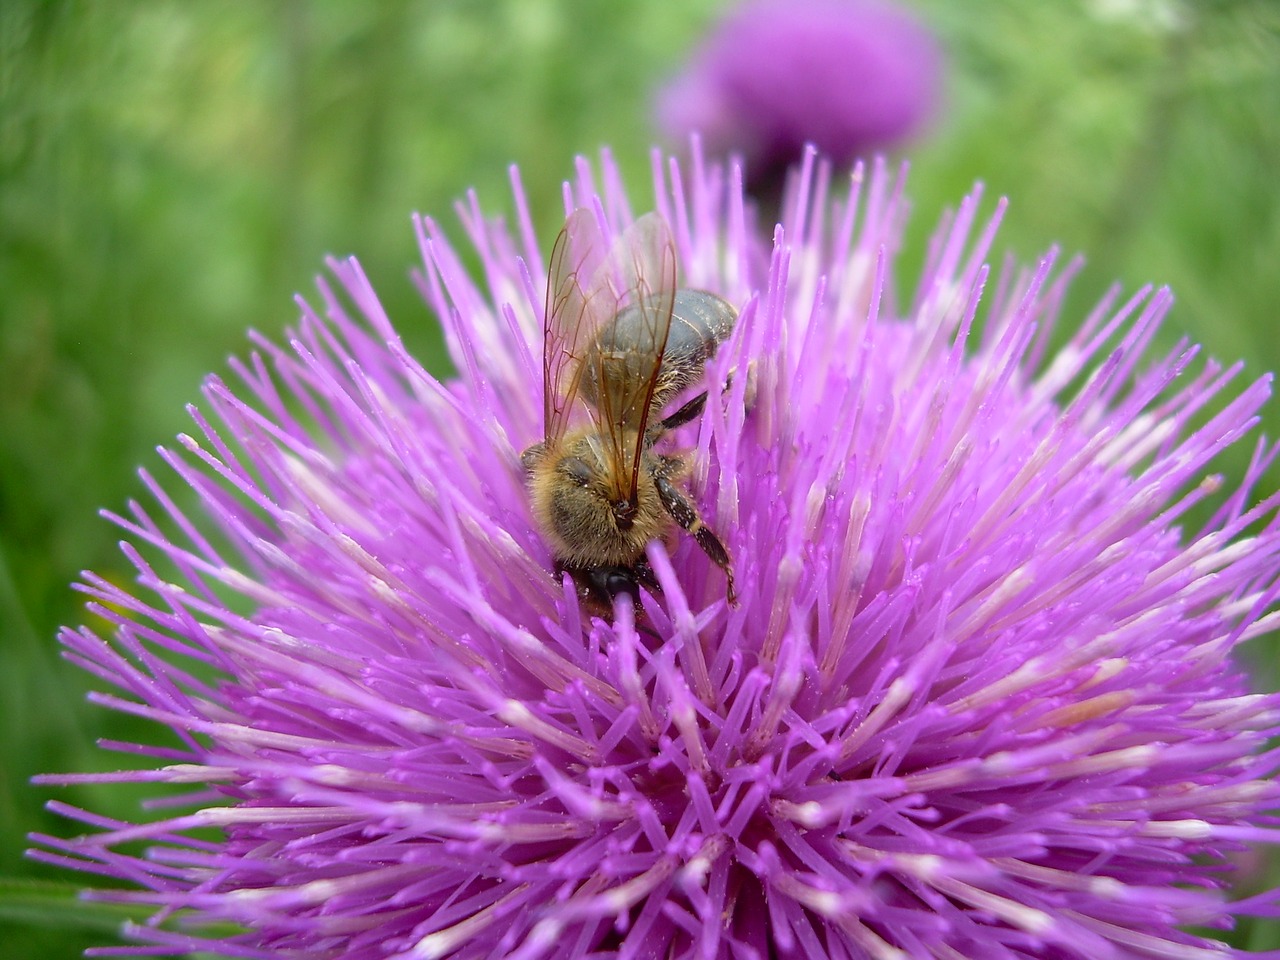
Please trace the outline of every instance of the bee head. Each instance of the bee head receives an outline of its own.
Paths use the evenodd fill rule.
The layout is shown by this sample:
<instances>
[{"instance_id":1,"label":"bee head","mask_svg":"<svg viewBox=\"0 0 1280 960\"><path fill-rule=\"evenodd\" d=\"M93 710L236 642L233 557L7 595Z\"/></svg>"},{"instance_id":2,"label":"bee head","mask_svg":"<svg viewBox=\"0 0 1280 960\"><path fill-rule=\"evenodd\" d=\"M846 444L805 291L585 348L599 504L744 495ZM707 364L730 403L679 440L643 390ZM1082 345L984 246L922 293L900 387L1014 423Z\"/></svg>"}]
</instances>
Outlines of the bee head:
<instances>
[{"instance_id":1,"label":"bee head","mask_svg":"<svg viewBox=\"0 0 1280 960\"><path fill-rule=\"evenodd\" d=\"M557 559L579 568L607 565L631 565L641 556L646 542L664 534L667 523L653 483L641 482L634 499L628 497L629 477L613 476L618 472L608 469L599 437L584 433L548 450L545 446L530 449L523 458L535 521L550 541Z\"/></svg>"}]
</instances>

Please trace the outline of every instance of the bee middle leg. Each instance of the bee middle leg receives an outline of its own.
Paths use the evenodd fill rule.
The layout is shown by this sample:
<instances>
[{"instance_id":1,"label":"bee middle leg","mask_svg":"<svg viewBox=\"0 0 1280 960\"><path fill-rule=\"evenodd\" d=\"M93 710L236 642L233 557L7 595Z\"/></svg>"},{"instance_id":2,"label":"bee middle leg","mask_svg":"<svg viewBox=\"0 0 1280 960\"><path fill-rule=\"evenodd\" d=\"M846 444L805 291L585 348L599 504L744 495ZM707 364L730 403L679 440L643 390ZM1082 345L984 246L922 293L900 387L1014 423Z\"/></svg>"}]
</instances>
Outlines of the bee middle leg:
<instances>
[{"instance_id":1,"label":"bee middle leg","mask_svg":"<svg viewBox=\"0 0 1280 960\"><path fill-rule=\"evenodd\" d=\"M654 433L658 436L692 421L703 413L707 399L707 392L703 391L692 398L667 417L660 421Z\"/></svg>"},{"instance_id":2,"label":"bee middle leg","mask_svg":"<svg viewBox=\"0 0 1280 960\"><path fill-rule=\"evenodd\" d=\"M693 421L704 412L708 396L708 391L702 391L657 424L650 432L655 439L672 430ZM749 378L747 384L748 394L746 399L748 409L754 405L754 368L748 374ZM733 381L734 372L731 371L727 377L721 395L728 393Z\"/></svg>"},{"instance_id":3,"label":"bee middle leg","mask_svg":"<svg viewBox=\"0 0 1280 960\"><path fill-rule=\"evenodd\" d=\"M664 508L673 519L696 540L699 546L715 564L724 571L727 581L727 598L730 605L737 605L732 568L728 552L716 534L706 525L692 501L687 498L671 480L670 476L678 476L685 464L677 457L663 457L663 469L655 472L654 482ZM705 402L705 393L701 399Z\"/></svg>"}]
</instances>

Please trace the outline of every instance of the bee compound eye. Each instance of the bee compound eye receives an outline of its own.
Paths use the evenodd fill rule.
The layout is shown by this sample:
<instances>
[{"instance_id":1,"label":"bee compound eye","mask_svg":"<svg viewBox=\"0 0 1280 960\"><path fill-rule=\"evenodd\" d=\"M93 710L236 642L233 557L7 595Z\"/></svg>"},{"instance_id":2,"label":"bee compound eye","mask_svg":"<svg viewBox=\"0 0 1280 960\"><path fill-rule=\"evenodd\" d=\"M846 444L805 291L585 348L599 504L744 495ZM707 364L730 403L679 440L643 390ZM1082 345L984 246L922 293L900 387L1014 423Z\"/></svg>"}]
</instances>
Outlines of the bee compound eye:
<instances>
[{"instance_id":1,"label":"bee compound eye","mask_svg":"<svg viewBox=\"0 0 1280 960\"><path fill-rule=\"evenodd\" d=\"M582 459L575 457L568 457L562 462L561 469L577 486L586 487L589 483L593 474L590 468Z\"/></svg>"}]
</instances>

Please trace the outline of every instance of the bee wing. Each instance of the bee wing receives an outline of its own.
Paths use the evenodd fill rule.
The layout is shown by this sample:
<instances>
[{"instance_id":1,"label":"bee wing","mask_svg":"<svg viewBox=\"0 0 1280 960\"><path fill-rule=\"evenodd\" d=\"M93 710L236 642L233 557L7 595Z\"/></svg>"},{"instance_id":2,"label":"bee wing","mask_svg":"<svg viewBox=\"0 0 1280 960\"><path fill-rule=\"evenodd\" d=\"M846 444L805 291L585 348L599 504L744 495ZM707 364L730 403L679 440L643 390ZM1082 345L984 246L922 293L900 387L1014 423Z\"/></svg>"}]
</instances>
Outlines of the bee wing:
<instances>
[{"instance_id":1,"label":"bee wing","mask_svg":"<svg viewBox=\"0 0 1280 960\"><path fill-rule=\"evenodd\" d=\"M671 325L676 283L676 253L669 229L661 217L652 212L639 219L622 235L589 285L592 297L610 305L608 321L621 309L636 312L627 322L603 326L596 337L587 344L587 356L579 371L579 379L590 378L586 388L594 403L593 416L606 443L604 451L615 498L634 503L639 478L640 458Z\"/></svg>"},{"instance_id":2,"label":"bee wing","mask_svg":"<svg viewBox=\"0 0 1280 960\"><path fill-rule=\"evenodd\" d=\"M583 359L597 331L615 313L617 304L607 289L604 297L592 289L601 271L606 245L594 215L589 209L579 208L572 212L558 236L551 253L544 319L544 442L550 446L562 436L568 424L570 412L580 389Z\"/></svg>"}]
</instances>

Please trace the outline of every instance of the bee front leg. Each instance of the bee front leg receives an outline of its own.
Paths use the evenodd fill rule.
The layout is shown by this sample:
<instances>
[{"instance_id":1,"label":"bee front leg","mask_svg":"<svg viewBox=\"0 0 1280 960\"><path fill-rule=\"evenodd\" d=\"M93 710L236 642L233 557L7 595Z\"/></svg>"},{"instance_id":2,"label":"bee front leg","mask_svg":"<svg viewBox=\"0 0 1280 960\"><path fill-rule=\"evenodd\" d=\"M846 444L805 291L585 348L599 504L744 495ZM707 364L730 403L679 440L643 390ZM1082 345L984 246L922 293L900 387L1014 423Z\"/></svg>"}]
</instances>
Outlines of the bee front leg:
<instances>
[{"instance_id":1,"label":"bee front leg","mask_svg":"<svg viewBox=\"0 0 1280 960\"><path fill-rule=\"evenodd\" d=\"M714 563L724 571L727 581L727 599L731 606L737 603L731 562L726 549L718 537L703 521L695 505L668 479L666 470L655 472L654 482L664 508L673 519L696 540L699 546ZM664 466L677 470L680 465L678 460L664 458Z\"/></svg>"}]
</instances>

